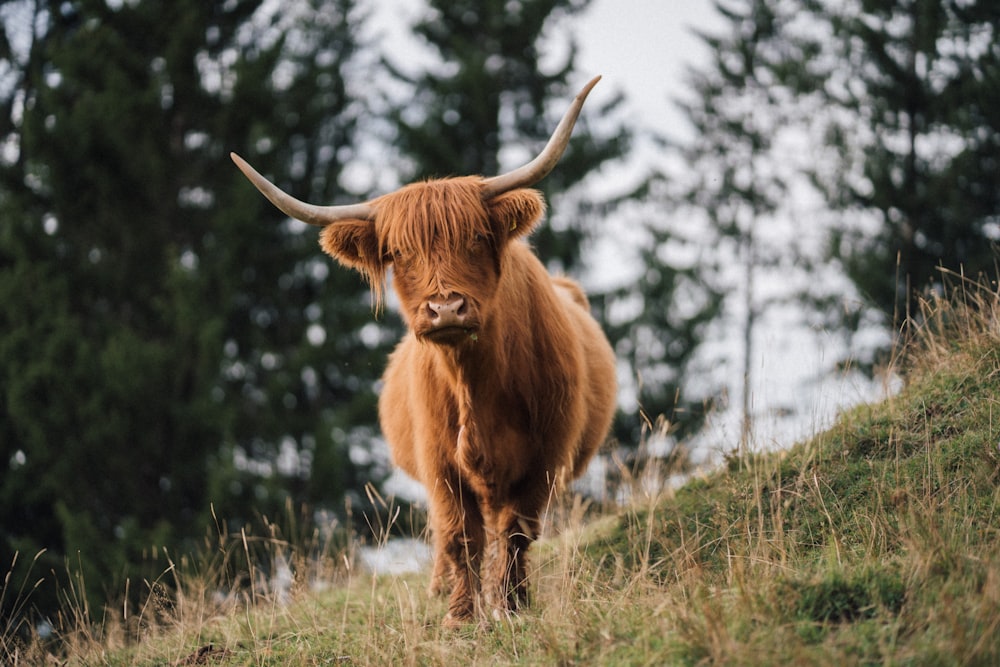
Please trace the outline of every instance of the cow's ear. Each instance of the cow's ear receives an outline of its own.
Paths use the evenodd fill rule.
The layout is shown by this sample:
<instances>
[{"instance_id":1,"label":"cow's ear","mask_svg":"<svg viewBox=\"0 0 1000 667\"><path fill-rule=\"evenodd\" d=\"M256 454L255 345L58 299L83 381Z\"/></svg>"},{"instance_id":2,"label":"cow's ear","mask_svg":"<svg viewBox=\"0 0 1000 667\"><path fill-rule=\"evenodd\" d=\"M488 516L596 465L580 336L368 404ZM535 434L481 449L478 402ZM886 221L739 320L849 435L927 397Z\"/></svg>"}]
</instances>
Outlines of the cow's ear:
<instances>
[{"instance_id":1,"label":"cow's ear","mask_svg":"<svg viewBox=\"0 0 1000 667\"><path fill-rule=\"evenodd\" d=\"M334 222L324 227L320 235L320 244L323 250L346 266L368 275L381 270L383 262L379 252L374 223L370 220L348 219Z\"/></svg>"},{"instance_id":2,"label":"cow's ear","mask_svg":"<svg viewBox=\"0 0 1000 667\"><path fill-rule=\"evenodd\" d=\"M530 189L517 189L497 196L487 202L489 212L491 220L496 227L497 237L502 238L512 238L529 233L542 217L545 211L545 205L544 200L540 192Z\"/></svg>"}]
</instances>

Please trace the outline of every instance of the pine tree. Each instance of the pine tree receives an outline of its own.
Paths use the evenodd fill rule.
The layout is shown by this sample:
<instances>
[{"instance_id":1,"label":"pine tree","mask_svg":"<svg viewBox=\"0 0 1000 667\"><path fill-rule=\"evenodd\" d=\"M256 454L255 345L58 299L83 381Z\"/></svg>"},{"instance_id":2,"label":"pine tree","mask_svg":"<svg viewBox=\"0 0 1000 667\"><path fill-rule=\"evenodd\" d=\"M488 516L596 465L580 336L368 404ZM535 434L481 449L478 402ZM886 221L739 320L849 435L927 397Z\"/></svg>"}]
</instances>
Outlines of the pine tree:
<instances>
[{"instance_id":1,"label":"pine tree","mask_svg":"<svg viewBox=\"0 0 1000 667\"><path fill-rule=\"evenodd\" d=\"M714 4L725 25L715 34L701 36L712 52L711 61L690 72L691 101L682 105L696 134L683 150L686 173L677 198L696 221L703 215L708 227L701 234L704 291L720 300L715 303L706 295L702 334L714 340L724 339L738 354L716 353L714 364L731 369L714 377L728 395L738 400L732 411L739 413L739 449L749 446L755 434L755 369L763 351L759 345L761 331L780 316L784 330L825 324L843 294L837 291L843 285L827 278L833 270L822 254L823 244L809 237L823 234L817 223L796 211L796 197L811 187L804 173L811 165L801 147L808 136L808 121L800 114L807 108L798 95L817 82L809 68L822 47L800 31L801 11L794 3L780 3L769 0L731 0Z\"/></svg>"},{"instance_id":2,"label":"pine tree","mask_svg":"<svg viewBox=\"0 0 1000 667\"><path fill-rule=\"evenodd\" d=\"M780 207L780 199L786 195L785 185L768 166L778 118L772 91L760 78L768 48L779 29L777 25L779 19L766 0L751 0L738 3L716 3L715 8L729 24L724 37L704 37L714 55L705 72L691 74L696 100L686 110L698 136L687 152L687 162L698 176L686 197L707 214L725 256L715 258L720 265L729 267L730 274L720 279L731 284L730 294L740 303L730 303L727 309L737 311L742 349L740 367L741 426L739 443L741 450L747 447L753 430L752 381L755 330L760 311L766 307L755 287L756 276L766 264L774 264L778 259L761 238L761 229Z\"/></svg>"},{"instance_id":3,"label":"pine tree","mask_svg":"<svg viewBox=\"0 0 1000 667\"><path fill-rule=\"evenodd\" d=\"M360 108L346 96L343 72L356 50L354 0L285 3L280 13L255 0L104 3L39 1L5 17L3 48L12 66L3 72L0 171L0 296L0 457L7 462L0 484L0 561L46 549L45 571L65 572L64 556L83 572L94 602L122 594L122 576L132 576L150 548L184 549L207 532L216 517L241 525L260 513L274 517L288 501L322 503L337 510L358 473L346 455L353 425L374 423L374 384L381 362L380 337L359 331L370 319L367 289L322 262L312 233L277 216L228 162L228 150L240 150L264 169L291 176L285 187L301 196L330 199L337 186L342 151L350 149Z\"/></svg>"},{"instance_id":4,"label":"pine tree","mask_svg":"<svg viewBox=\"0 0 1000 667\"><path fill-rule=\"evenodd\" d=\"M823 59L817 59L817 78L825 82L816 87L827 103L826 137L836 159L834 169L817 170L816 180L824 187L828 200L847 220L873 216L878 228L873 234L862 225L848 224L833 242L835 256L842 258L854 282L891 318L917 313L913 302L920 290L940 284L940 267L975 276L982 273L995 277L995 242L1000 236L996 222L1000 201L997 154L1000 147L1000 112L996 103L1000 54L994 46L1000 25L1000 5L983 0L961 3L936 0L870 0L850 5L822 1L804 3L829 34Z\"/></svg>"},{"instance_id":5,"label":"pine tree","mask_svg":"<svg viewBox=\"0 0 1000 667\"><path fill-rule=\"evenodd\" d=\"M626 394L630 397L614 425L614 436L623 447L634 447L653 436L668 435L658 431L667 426L671 438L676 441L690 435L698 429L714 399L710 394L689 392L690 365L708 326L718 314L721 298L714 286L705 280L704 251L700 246L703 240L675 228L673 215L678 209L667 200L677 195L663 192L663 182L654 182L649 192L634 193L642 211L632 216L646 240L639 245L635 265L641 267L634 279L622 286L591 297L619 358L626 361L635 386L626 387ZM698 257L697 261L679 260L670 255L676 252L688 257Z\"/></svg>"}]
</instances>

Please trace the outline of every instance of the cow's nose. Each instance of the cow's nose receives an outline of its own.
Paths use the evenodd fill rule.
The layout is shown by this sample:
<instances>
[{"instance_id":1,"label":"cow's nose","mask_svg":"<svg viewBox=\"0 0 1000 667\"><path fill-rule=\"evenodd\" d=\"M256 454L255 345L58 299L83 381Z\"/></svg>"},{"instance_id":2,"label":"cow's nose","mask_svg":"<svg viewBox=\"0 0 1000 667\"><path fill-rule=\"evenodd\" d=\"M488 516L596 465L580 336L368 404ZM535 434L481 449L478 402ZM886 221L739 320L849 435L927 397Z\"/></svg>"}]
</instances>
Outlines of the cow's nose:
<instances>
[{"instance_id":1,"label":"cow's nose","mask_svg":"<svg viewBox=\"0 0 1000 667\"><path fill-rule=\"evenodd\" d=\"M464 297L456 293L452 293L446 296L438 295L428 300L427 305L428 314L433 324L437 326L459 326L464 322L467 310Z\"/></svg>"}]
</instances>

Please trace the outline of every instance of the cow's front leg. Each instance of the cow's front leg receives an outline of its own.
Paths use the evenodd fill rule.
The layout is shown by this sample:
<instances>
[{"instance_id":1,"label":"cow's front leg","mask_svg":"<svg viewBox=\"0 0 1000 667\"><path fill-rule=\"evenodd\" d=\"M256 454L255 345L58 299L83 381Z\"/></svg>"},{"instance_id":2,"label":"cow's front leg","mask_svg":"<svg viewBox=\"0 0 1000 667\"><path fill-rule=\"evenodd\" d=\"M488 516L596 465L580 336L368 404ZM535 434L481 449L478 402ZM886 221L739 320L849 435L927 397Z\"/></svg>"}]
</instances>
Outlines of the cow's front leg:
<instances>
[{"instance_id":1,"label":"cow's front leg","mask_svg":"<svg viewBox=\"0 0 1000 667\"><path fill-rule=\"evenodd\" d=\"M507 609L514 610L527 607L529 602L529 596L527 562L527 554L529 548L538 535L540 522L537 516L533 517L518 515L508 527L507 552L508 565L506 569L506 577L502 585L506 595Z\"/></svg>"},{"instance_id":2,"label":"cow's front leg","mask_svg":"<svg viewBox=\"0 0 1000 667\"><path fill-rule=\"evenodd\" d=\"M450 565L447 559L443 557L442 550L438 544L435 536L433 551L433 564L430 582L428 588L428 594L435 597L439 596L448 595L452 589L452 574Z\"/></svg>"},{"instance_id":3,"label":"cow's front leg","mask_svg":"<svg viewBox=\"0 0 1000 667\"><path fill-rule=\"evenodd\" d=\"M454 478L450 483L443 484L431 497L431 526L433 535L435 564L431 584L431 588L443 593L445 579L451 588L448 606L448 613L444 620L445 625L459 625L475 618L480 588L479 570L483 555L485 535L482 516L474 494Z\"/></svg>"},{"instance_id":4,"label":"cow's front leg","mask_svg":"<svg viewBox=\"0 0 1000 667\"><path fill-rule=\"evenodd\" d=\"M537 510L533 509L526 511L522 504L511 504L494 509L488 520L489 527L490 557L483 577L487 600L491 608L502 613L513 612L528 606L527 550L538 535L540 523Z\"/></svg>"}]
</instances>

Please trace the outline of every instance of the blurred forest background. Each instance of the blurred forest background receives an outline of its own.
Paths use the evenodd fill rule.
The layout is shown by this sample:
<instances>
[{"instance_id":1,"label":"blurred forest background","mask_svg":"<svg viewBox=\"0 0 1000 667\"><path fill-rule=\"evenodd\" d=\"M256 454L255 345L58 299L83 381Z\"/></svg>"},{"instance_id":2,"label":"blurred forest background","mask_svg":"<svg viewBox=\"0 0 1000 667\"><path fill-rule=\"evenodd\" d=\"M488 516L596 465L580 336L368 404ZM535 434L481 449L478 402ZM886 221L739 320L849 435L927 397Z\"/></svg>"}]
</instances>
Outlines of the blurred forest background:
<instances>
[{"instance_id":1,"label":"blurred forest background","mask_svg":"<svg viewBox=\"0 0 1000 667\"><path fill-rule=\"evenodd\" d=\"M420 59L399 53L369 26L376 0L8 0L0 5L0 564L19 582L37 553L36 572L45 577L31 601L44 614L57 608L61 579L88 582L81 594L97 605L127 593L126 581L155 580L167 563L219 532L238 532L262 517L283 518L300 533L350 529L366 502L365 484L381 485L390 473L375 420L378 379L402 325L391 309L375 319L367 286L319 252L315 230L284 218L230 165L228 152L237 151L291 194L318 203L353 203L419 177L498 172L534 155L581 84L598 72L578 72L574 29L591 0L427 0L410 30L423 46ZM614 435L622 447L636 447L660 414L671 420L670 444L698 433L707 411L737 405L743 427L730 448L751 444L754 333L769 316L843 340L836 363L873 374L922 290L939 289L944 270L995 276L1000 222L1000 4L987 0L722 0L712 6L722 29L701 36L713 57L690 73L679 99L694 138L673 142L629 121L620 89L585 108L567 155L542 184L553 212L532 241L550 268L582 278L620 358L623 393ZM665 157L609 189L641 140ZM717 341L735 331L741 346L723 365ZM657 77L656 45L650 44L649 78ZM620 257L607 263L608 240L619 243Z\"/></svg>"}]
</instances>

